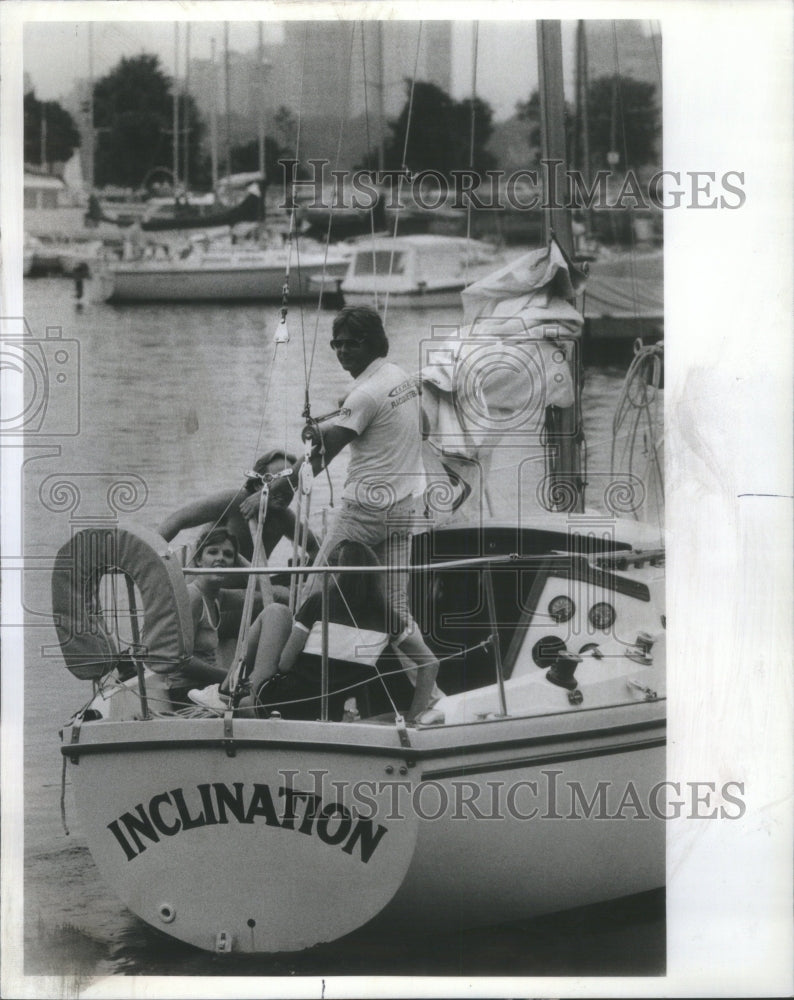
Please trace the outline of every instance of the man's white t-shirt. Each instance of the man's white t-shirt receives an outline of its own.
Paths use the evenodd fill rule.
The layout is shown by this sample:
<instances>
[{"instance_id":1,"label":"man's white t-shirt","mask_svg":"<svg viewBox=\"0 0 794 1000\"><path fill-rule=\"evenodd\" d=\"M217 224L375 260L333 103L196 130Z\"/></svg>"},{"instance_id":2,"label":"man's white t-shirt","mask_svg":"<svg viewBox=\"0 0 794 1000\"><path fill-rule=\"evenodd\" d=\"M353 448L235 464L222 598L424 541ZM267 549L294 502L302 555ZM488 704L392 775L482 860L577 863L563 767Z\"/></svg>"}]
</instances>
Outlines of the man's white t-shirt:
<instances>
[{"instance_id":1,"label":"man's white t-shirt","mask_svg":"<svg viewBox=\"0 0 794 1000\"><path fill-rule=\"evenodd\" d=\"M374 360L356 380L343 405L343 412L335 421L338 425L355 431L357 435L348 446L350 455L343 497L369 507L384 508L411 495L421 495L425 487L425 476L422 458L421 407L418 385L401 368L381 358Z\"/></svg>"}]
</instances>

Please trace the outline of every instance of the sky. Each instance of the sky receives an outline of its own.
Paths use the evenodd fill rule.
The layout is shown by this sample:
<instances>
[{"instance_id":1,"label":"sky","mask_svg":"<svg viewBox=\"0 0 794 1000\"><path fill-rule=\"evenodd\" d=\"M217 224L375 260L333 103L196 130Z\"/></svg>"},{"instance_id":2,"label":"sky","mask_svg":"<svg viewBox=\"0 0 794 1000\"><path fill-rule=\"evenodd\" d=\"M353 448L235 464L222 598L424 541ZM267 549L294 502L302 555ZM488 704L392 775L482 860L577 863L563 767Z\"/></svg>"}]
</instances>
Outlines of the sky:
<instances>
[{"instance_id":1,"label":"sky","mask_svg":"<svg viewBox=\"0 0 794 1000\"><path fill-rule=\"evenodd\" d=\"M29 22L24 29L24 70L29 73L37 98L44 100L57 100L68 95L76 79L88 77L90 52L93 60L93 74L96 79L113 67L122 56L133 56L144 52L157 53L166 72L173 75L175 62L174 23L112 20L99 21L92 26L93 44L89 46L89 30L86 21L48 21L43 23ZM477 95L491 103L497 119L510 117L518 100L525 100L537 84L535 26L533 21L494 22L480 21L477 35ZM452 96L459 99L469 95L472 89L473 22L456 21L453 30ZM222 22L198 22L192 24L190 34L191 58L210 58L212 41L215 37L219 59L223 45L224 27ZM257 45L258 27L250 22L229 22L230 50L251 51ZM280 41L281 25L272 22L264 25L264 41ZM573 22L564 25L564 45L569 66L572 54ZM185 25L181 27L179 58L180 76L184 71ZM65 13L73 9L72 3L59 5Z\"/></svg>"}]
</instances>

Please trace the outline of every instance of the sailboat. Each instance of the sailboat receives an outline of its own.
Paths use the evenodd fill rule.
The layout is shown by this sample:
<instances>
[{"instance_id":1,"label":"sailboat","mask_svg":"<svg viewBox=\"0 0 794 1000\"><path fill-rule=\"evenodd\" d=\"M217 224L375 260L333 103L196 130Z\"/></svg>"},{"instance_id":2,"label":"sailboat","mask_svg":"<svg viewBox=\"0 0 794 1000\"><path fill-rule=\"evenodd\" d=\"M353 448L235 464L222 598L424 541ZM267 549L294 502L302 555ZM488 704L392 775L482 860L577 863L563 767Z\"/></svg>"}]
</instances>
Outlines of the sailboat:
<instances>
[{"instance_id":1,"label":"sailboat","mask_svg":"<svg viewBox=\"0 0 794 1000\"><path fill-rule=\"evenodd\" d=\"M232 954L297 952L369 925L383 929L493 924L646 891L664 885L665 667L664 555L658 532L632 519L631 484L618 482L605 514L584 507L584 472L578 460L576 349L583 318L571 301L584 279L558 241L561 219L546 245L470 286L463 299L467 325L457 344L434 342L420 376L435 405L430 433L440 458L479 471L482 481L454 517L443 518L444 497L428 496L428 530L414 536L410 594L415 619L442 664L438 679L441 697L411 725L405 723L406 681L395 664L381 661L367 691L368 712L329 722L326 697L318 720L242 716L232 705L220 714L171 706L162 677L192 652L192 628L183 565L171 545L151 531L129 525L78 530L59 551L53 576L53 606L64 660L72 673L93 683L92 697L62 730L62 748L87 844L102 876L131 911L162 932L207 951ZM505 476L487 466L499 438L523 452L514 484L520 500L509 517L499 513L494 489ZM261 575L346 572L338 567L258 566L255 559L247 588ZM124 644L110 632L120 609L107 607L108 595L120 595L130 635ZM559 47L559 34L547 23L540 25L544 54ZM534 462L526 462L529 437L538 443ZM526 466L538 475L530 489ZM120 588L101 584L121 576Z\"/></svg>"}]
</instances>

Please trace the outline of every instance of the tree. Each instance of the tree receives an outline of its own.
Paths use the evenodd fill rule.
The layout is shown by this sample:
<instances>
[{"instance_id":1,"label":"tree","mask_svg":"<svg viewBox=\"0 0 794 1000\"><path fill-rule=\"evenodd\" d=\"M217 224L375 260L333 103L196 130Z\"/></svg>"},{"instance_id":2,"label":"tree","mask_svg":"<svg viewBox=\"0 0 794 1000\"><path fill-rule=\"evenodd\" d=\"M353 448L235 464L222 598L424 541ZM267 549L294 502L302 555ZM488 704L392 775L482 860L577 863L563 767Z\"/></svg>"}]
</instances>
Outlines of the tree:
<instances>
[{"instance_id":1,"label":"tree","mask_svg":"<svg viewBox=\"0 0 794 1000\"><path fill-rule=\"evenodd\" d=\"M533 161L530 166L537 166L542 154L542 140L540 128L540 98L537 90L532 92L528 101L517 103L516 110L518 119L530 123L528 138L533 151ZM566 147L569 151L573 148L572 144L576 126L576 117L570 105L565 101L565 131Z\"/></svg>"},{"instance_id":2,"label":"tree","mask_svg":"<svg viewBox=\"0 0 794 1000\"><path fill-rule=\"evenodd\" d=\"M30 91L24 97L23 109L24 115L24 159L26 163L46 165L55 162L67 162L81 143L79 133L71 115L55 101L42 102L36 98L34 92ZM44 139L44 162L42 162L42 139Z\"/></svg>"},{"instance_id":3,"label":"tree","mask_svg":"<svg viewBox=\"0 0 794 1000\"><path fill-rule=\"evenodd\" d=\"M656 104L654 84L614 75L600 77L590 82L588 90L589 127L591 166L595 170L607 166L607 153L613 150L619 153L621 168L635 168L655 160L657 156L656 142L661 133L659 109Z\"/></svg>"},{"instance_id":4,"label":"tree","mask_svg":"<svg viewBox=\"0 0 794 1000\"><path fill-rule=\"evenodd\" d=\"M405 165L412 171L435 170L449 177L452 170L467 169L471 167L481 173L495 165L493 158L485 149L493 130L493 111L487 103L478 98L456 101L437 85L427 82L415 82L412 102L410 97L411 83L406 79L407 99L397 119L389 122L390 135L384 145L384 164L389 169L397 169L403 165L403 153L405 149ZM474 152L471 156L472 109L474 118ZM406 149L406 131L409 135ZM377 162L371 153L369 158Z\"/></svg>"},{"instance_id":5,"label":"tree","mask_svg":"<svg viewBox=\"0 0 794 1000\"><path fill-rule=\"evenodd\" d=\"M590 163L591 172L609 166L607 154L612 151L619 153L619 162L622 168L635 168L655 160L657 155L656 143L661 131L654 84L616 75L600 77L590 82L588 88L588 104ZM534 91L527 102L517 104L518 119L530 122L529 140L536 149L536 161L540 155L540 107L538 91ZM576 112L566 103L566 143L569 153L573 148L573 135L581 133L581 126ZM571 166L582 167L580 162Z\"/></svg>"},{"instance_id":6,"label":"tree","mask_svg":"<svg viewBox=\"0 0 794 1000\"><path fill-rule=\"evenodd\" d=\"M171 170L173 163L173 113L172 80L163 73L156 55L143 54L130 58L124 58L105 76L96 83L94 90L94 121L97 132L95 178L98 185L110 183L138 187L155 168ZM177 104L179 117L178 173L184 177L184 129L188 128L188 172L191 180L205 180L206 161L199 151L205 127L199 116L192 96L179 95Z\"/></svg>"}]
</instances>

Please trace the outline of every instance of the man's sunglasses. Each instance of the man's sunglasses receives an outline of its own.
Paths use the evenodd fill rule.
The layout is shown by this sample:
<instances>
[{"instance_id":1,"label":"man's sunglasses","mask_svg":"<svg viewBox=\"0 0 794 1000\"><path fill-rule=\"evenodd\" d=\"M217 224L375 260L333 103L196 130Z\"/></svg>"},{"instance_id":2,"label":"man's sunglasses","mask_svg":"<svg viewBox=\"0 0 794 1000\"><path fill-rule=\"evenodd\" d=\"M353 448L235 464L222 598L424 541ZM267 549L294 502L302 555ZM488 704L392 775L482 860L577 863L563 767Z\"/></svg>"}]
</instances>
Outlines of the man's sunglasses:
<instances>
[{"instance_id":1,"label":"man's sunglasses","mask_svg":"<svg viewBox=\"0 0 794 1000\"><path fill-rule=\"evenodd\" d=\"M338 351L343 347L348 347L355 350L361 349L366 342L364 339L359 339L352 338L348 339L333 339L329 341L331 350Z\"/></svg>"}]
</instances>

